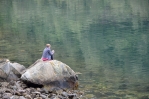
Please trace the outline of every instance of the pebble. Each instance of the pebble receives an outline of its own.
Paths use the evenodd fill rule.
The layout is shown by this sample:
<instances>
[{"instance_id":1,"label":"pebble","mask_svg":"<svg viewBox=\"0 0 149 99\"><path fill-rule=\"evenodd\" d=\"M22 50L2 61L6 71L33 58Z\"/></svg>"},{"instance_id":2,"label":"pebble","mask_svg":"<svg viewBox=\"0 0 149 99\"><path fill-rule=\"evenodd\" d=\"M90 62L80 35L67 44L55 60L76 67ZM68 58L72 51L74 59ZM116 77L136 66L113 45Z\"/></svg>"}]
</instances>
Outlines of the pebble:
<instances>
[{"instance_id":1,"label":"pebble","mask_svg":"<svg viewBox=\"0 0 149 99\"><path fill-rule=\"evenodd\" d=\"M47 96L46 95L42 95L42 93L40 96L45 99Z\"/></svg>"}]
</instances>

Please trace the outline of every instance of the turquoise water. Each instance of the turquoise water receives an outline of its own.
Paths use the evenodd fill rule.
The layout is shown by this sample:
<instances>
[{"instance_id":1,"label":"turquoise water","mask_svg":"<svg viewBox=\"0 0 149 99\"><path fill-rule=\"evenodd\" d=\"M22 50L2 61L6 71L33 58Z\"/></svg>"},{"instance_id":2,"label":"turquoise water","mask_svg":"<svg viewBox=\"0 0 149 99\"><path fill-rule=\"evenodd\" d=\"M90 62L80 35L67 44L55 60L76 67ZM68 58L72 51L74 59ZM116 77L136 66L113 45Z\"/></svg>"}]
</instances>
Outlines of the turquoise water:
<instances>
[{"instance_id":1,"label":"turquoise water","mask_svg":"<svg viewBox=\"0 0 149 99\"><path fill-rule=\"evenodd\" d=\"M0 58L9 58L13 62L17 62L22 64L27 67L33 63L38 59L41 58L42 52L44 48L46 43L50 43L55 51L54 58L65 63L70 66L73 70L82 73L79 77L80 85L79 90L85 91L85 95L89 98L99 99L149 99L149 61L148 63L149 55L149 0L111 0L113 1L105 0L72 0L74 1L66 0L45 0L41 1L31 0L0 0Z\"/></svg>"}]
</instances>

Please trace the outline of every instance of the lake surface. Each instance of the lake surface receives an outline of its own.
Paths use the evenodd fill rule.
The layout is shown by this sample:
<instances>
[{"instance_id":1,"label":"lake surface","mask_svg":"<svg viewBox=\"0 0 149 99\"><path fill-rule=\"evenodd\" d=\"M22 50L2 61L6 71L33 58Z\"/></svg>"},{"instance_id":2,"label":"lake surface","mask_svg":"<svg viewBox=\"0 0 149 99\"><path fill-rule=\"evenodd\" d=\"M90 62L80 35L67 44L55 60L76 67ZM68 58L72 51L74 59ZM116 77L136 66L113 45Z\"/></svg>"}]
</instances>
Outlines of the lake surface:
<instances>
[{"instance_id":1,"label":"lake surface","mask_svg":"<svg viewBox=\"0 0 149 99\"><path fill-rule=\"evenodd\" d=\"M0 58L9 58L13 62L17 62L26 66L27 67L34 63L37 59L41 58L42 52L44 48L46 43L50 43L55 51L54 58L65 63L70 66L73 70L82 73L79 77L80 84L79 89L85 91L85 95L90 99L149 99L149 0L80 0L14 0L0 0Z\"/></svg>"}]
</instances>

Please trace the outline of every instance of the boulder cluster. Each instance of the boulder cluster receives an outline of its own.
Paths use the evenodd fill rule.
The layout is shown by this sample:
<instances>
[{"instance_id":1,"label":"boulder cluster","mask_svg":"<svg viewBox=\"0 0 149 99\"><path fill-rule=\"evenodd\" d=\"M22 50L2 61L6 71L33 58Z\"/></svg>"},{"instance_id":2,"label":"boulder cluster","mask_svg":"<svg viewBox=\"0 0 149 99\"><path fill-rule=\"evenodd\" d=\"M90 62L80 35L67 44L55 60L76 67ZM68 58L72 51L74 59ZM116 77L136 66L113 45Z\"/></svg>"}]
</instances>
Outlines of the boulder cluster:
<instances>
[{"instance_id":1,"label":"boulder cluster","mask_svg":"<svg viewBox=\"0 0 149 99\"><path fill-rule=\"evenodd\" d=\"M81 99L79 98L83 97L83 92L82 92L78 90L55 90L55 91L53 90L52 92L44 89L43 87L39 86L31 86L26 84L20 80L16 81L4 82L0 82L0 99Z\"/></svg>"},{"instance_id":2,"label":"boulder cluster","mask_svg":"<svg viewBox=\"0 0 149 99\"><path fill-rule=\"evenodd\" d=\"M7 59L0 59L0 99L80 99L84 93L76 89L78 88L78 78L76 74L70 67L65 64L61 62L56 60L48 61L37 60L37 61L26 69L24 66L18 63L13 63L11 62Z\"/></svg>"}]
</instances>

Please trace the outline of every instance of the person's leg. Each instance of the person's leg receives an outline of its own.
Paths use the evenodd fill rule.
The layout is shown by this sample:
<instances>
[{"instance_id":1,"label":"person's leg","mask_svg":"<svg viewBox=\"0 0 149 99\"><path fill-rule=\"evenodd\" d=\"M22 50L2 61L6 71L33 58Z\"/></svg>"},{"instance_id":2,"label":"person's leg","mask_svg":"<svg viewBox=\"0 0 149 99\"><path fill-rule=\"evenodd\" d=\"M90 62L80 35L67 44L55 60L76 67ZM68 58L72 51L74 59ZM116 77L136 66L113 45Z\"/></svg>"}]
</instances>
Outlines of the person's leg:
<instances>
[{"instance_id":1,"label":"person's leg","mask_svg":"<svg viewBox=\"0 0 149 99\"><path fill-rule=\"evenodd\" d=\"M53 60L53 55L51 55L51 60Z\"/></svg>"}]
</instances>

